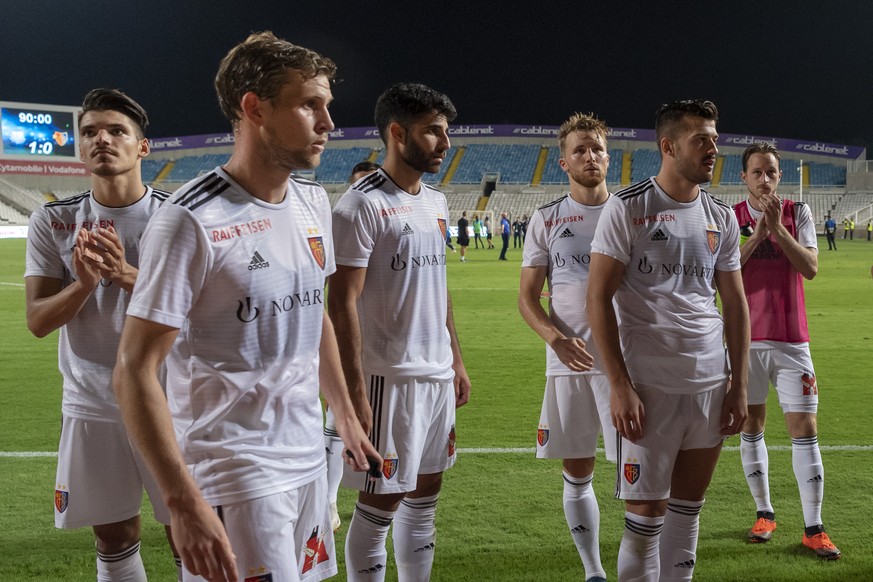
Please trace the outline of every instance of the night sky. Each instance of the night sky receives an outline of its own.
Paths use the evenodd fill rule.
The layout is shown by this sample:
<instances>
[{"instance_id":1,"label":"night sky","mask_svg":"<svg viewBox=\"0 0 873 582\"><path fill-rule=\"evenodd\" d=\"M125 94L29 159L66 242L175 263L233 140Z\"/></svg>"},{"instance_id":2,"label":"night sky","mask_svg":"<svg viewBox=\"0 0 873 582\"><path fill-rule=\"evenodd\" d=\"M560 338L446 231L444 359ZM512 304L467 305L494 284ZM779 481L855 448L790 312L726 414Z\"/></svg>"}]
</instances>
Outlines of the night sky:
<instances>
[{"instance_id":1,"label":"night sky","mask_svg":"<svg viewBox=\"0 0 873 582\"><path fill-rule=\"evenodd\" d=\"M709 98L720 107L720 132L812 140L873 147L873 2L613 2L369 1L317 0L313 2L202 0L114 1L4 0L0 9L0 100L77 106L89 89L106 85L124 90L146 107L151 119L150 137L160 137L225 132L229 127L217 108L212 82L221 56L252 31L269 29L289 41L314 49L337 61L341 82L334 87L333 119L338 127L371 126L374 101L386 87L397 81L423 82L450 95L459 112L458 124L559 124L574 111L593 111L614 127L651 128L657 104L680 98Z\"/></svg>"}]
</instances>

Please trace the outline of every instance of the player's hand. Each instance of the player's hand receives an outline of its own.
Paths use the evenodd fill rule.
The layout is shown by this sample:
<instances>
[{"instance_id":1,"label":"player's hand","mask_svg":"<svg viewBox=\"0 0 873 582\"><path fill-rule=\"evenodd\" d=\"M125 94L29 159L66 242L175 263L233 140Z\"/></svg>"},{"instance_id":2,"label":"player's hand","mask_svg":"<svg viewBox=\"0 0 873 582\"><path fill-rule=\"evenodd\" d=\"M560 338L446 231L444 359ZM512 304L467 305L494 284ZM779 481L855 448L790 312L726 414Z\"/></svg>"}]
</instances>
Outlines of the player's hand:
<instances>
[{"instance_id":1,"label":"player's hand","mask_svg":"<svg viewBox=\"0 0 873 582\"><path fill-rule=\"evenodd\" d=\"M586 343L579 338L572 337L570 338L561 338L551 344L552 349L553 349L562 363L572 370L578 372L584 372L592 369L594 362L592 355L586 349Z\"/></svg>"},{"instance_id":2,"label":"player's hand","mask_svg":"<svg viewBox=\"0 0 873 582\"><path fill-rule=\"evenodd\" d=\"M736 385L732 382L726 394L723 402L720 420L721 434L727 436L738 434L742 429L748 417L747 397L745 387Z\"/></svg>"},{"instance_id":3,"label":"player's hand","mask_svg":"<svg viewBox=\"0 0 873 582\"><path fill-rule=\"evenodd\" d=\"M620 387L612 387L610 394L610 405L613 424L619 434L631 442L635 442L642 438L645 426L645 413L644 406L632 385L628 384Z\"/></svg>"},{"instance_id":4,"label":"player's hand","mask_svg":"<svg viewBox=\"0 0 873 582\"><path fill-rule=\"evenodd\" d=\"M99 270L93 264L100 259L87 249L87 242L90 237L90 232L83 228L79 230L76 239L76 244L73 250L73 255L72 260L76 278L85 287L93 290L99 283L102 277Z\"/></svg>"},{"instance_id":5,"label":"player's hand","mask_svg":"<svg viewBox=\"0 0 873 582\"><path fill-rule=\"evenodd\" d=\"M89 233L89 239L84 243L91 256L94 257L92 266L99 270L102 277L119 285L132 287L132 283L136 276L136 269L126 261L125 250L120 238L113 226L106 228L100 228L93 232Z\"/></svg>"},{"instance_id":6,"label":"player's hand","mask_svg":"<svg viewBox=\"0 0 873 582\"><path fill-rule=\"evenodd\" d=\"M214 511L203 499L199 498L194 503L186 504L171 513L171 530L174 544L186 569L193 574L201 576L210 582L235 582L239 579L236 566L236 559L222 523Z\"/></svg>"},{"instance_id":7,"label":"player's hand","mask_svg":"<svg viewBox=\"0 0 873 582\"><path fill-rule=\"evenodd\" d=\"M350 391L350 397L356 417L365 434L369 434L373 425L372 418L372 408L366 395L367 391L361 390L359 391Z\"/></svg>"},{"instance_id":8,"label":"player's hand","mask_svg":"<svg viewBox=\"0 0 873 582\"><path fill-rule=\"evenodd\" d=\"M371 479L377 478L383 464L383 460L377 449L373 445L356 417L341 418L335 417L335 421L337 432L343 441L345 449L344 462L350 466L356 471L371 471Z\"/></svg>"},{"instance_id":9,"label":"player's hand","mask_svg":"<svg viewBox=\"0 0 873 582\"><path fill-rule=\"evenodd\" d=\"M470 395L471 386L471 382L463 362L458 365L453 366L455 372L455 376L453 381L456 400L455 407L458 408L468 403Z\"/></svg>"}]
</instances>

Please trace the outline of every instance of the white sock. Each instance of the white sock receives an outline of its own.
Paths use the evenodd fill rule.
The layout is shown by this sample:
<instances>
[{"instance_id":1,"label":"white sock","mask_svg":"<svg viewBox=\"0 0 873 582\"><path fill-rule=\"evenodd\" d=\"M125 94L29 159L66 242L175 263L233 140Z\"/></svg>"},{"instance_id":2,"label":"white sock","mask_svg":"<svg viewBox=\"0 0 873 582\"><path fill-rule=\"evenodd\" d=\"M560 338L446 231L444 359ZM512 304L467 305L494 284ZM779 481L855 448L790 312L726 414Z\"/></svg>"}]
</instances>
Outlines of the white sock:
<instances>
[{"instance_id":1,"label":"white sock","mask_svg":"<svg viewBox=\"0 0 873 582\"><path fill-rule=\"evenodd\" d=\"M665 517L647 517L625 512L625 527L620 546L618 557L618 579L624 582L658 582L660 574L659 547L659 540Z\"/></svg>"},{"instance_id":2,"label":"white sock","mask_svg":"<svg viewBox=\"0 0 873 582\"><path fill-rule=\"evenodd\" d=\"M336 503L337 499L337 495L343 473L344 466L343 453L344 445L342 440L337 434L335 430L331 431L332 435L328 433L327 426L324 430L324 437L327 465L328 498L330 503Z\"/></svg>"},{"instance_id":3,"label":"white sock","mask_svg":"<svg viewBox=\"0 0 873 582\"><path fill-rule=\"evenodd\" d=\"M412 499L408 497L402 501L395 516L395 521L392 535L399 582L427 582L430 578L434 558L436 533L435 522L436 510L439 494L433 496Z\"/></svg>"},{"instance_id":4,"label":"white sock","mask_svg":"<svg viewBox=\"0 0 873 582\"><path fill-rule=\"evenodd\" d=\"M705 501L689 501L670 498L668 502L668 507L663 526L660 542L661 581L667 582L691 581L696 561L696 550L699 532L699 513Z\"/></svg>"},{"instance_id":5,"label":"white sock","mask_svg":"<svg viewBox=\"0 0 873 582\"><path fill-rule=\"evenodd\" d=\"M741 433L740 449L743 469L749 488L756 503L756 511L774 513L770 498L768 472L768 453L764 439L764 431L756 434Z\"/></svg>"},{"instance_id":6,"label":"white sock","mask_svg":"<svg viewBox=\"0 0 873 582\"><path fill-rule=\"evenodd\" d=\"M147 578L140 553L140 543L138 540L133 546L115 554L107 554L97 551L97 582L146 582Z\"/></svg>"},{"instance_id":7,"label":"white sock","mask_svg":"<svg viewBox=\"0 0 873 582\"><path fill-rule=\"evenodd\" d=\"M177 574L177 582L183 582L183 570L182 561L180 556L174 554L174 561Z\"/></svg>"},{"instance_id":8,"label":"white sock","mask_svg":"<svg viewBox=\"0 0 873 582\"><path fill-rule=\"evenodd\" d=\"M563 471L563 505L565 516L573 539L583 563L586 579L596 576L605 578L606 574L601 562L599 548L599 531L600 519L598 503L592 485L593 474L580 478L576 478Z\"/></svg>"},{"instance_id":9,"label":"white sock","mask_svg":"<svg viewBox=\"0 0 873 582\"><path fill-rule=\"evenodd\" d=\"M805 524L808 527L822 524L821 515L821 509L823 500L824 482L824 471L817 436L802 438L792 439L792 457L793 467L799 490Z\"/></svg>"},{"instance_id":10,"label":"white sock","mask_svg":"<svg viewBox=\"0 0 873 582\"><path fill-rule=\"evenodd\" d=\"M394 512L380 510L357 502L347 534L345 545L345 562L348 581L384 582L387 565L387 555L386 544L387 534L394 517Z\"/></svg>"}]
</instances>

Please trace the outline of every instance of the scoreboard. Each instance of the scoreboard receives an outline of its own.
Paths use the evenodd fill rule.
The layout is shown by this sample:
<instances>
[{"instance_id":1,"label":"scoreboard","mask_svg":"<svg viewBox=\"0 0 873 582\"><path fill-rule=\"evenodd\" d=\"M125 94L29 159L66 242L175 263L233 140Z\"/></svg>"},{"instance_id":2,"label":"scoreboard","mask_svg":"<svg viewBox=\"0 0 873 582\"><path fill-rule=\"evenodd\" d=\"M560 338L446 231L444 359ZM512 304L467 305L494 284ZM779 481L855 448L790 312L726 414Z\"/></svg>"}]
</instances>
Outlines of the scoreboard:
<instances>
[{"instance_id":1,"label":"scoreboard","mask_svg":"<svg viewBox=\"0 0 873 582\"><path fill-rule=\"evenodd\" d=\"M0 158L8 159L33 160L79 161L78 150L78 107L9 102L0 102Z\"/></svg>"}]
</instances>

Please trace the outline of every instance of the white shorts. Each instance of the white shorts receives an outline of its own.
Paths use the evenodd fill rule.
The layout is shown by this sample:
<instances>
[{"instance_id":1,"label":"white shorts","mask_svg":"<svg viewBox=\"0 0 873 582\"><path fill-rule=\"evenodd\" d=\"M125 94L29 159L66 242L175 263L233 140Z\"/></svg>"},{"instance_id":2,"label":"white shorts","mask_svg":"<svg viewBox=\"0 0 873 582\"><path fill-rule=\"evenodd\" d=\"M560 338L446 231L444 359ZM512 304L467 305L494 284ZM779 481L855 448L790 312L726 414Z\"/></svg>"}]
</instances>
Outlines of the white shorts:
<instances>
[{"instance_id":1,"label":"white shorts","mask_svg":"<svg viewBox=\"0 0 873 582\"><path fill-rule=\"evenodd\" d=\"M616 493L616 498L634 500L660 500L669 498L673 469L679 450L706 449L718 446L723 440L720 423L722 407L727 385L701 393L689 394L673 394L637 384L636 389L645 409L645 426L642 439L633 443L622 437L619 442Z\"/></svg>"},{"instance_id":2,"label":"white shorts","mask_svg":"<svg viewBox=\"0 0 873 582\"><path fill-rule=\"evenodd\" d=\"M315 480L298 488L256 499L218 506L214 508L223 523L236 558L238 573L242 580L253 582L271 581L316 582L333 576L338 572L333 534L330 524L326 477L323 473ZM205 580L184 570L183 581L198 582Z\"/></svg>"},{"instance_id":3,"label":"white shorts","mask_svg":"<svg viewBox=\"0 0 873 582\"><path fill-rule=\"evenodd\" d=\"M164 504L158 487L142 458L130 443L124 427L121 423L89 420L63 416L59 447L54 504L55 527L69 529L120 522L140 514L144 487L148 493L157 521L166 525L170 523L170 513Z\"/></svg>"},{"instance_id":4,"label":"white shorts","mask_svg":"<svg viewBox=\"0 0 873 582\"><path fill-rule=\"evenodd\" d=\"M420 382L413 378L392 378L381 376L368 376L370 380L369 400L373 411L373 424L369 438L384 459L381 477L372 482L364 472L355 472L345 464L342 485L369 493L382 494L410 492L416 489L418 475L441 473L455 464L455 398L453 382Z\"/></svg>"},{"instance_id":5,"label":"white shorts","mask_svg":"<svg viewBox=\"0 0 873 582\"><path fill-rule=\"evenodd\" d=\"M617 434L613 426L609 407L610 389L607 377L602 374L586 374L584 375L548 376L546 385L537 434L537 458L576 459L595 457L598 434L602 432L607 460L615 462Z\"/></svg>"},{"instance_id":6,"label":"white shorts","mask_svg":"<svg viewBox=\"0 0 873 582\"><path fill-rule=\"evenodd\" d=\"M766 404L770 382L775 386L782 412L817 413L818 389L808 343L796 344L783 343L778 346L751 348L749 362L748 405Z\"/></svg>"}]
</instances>

